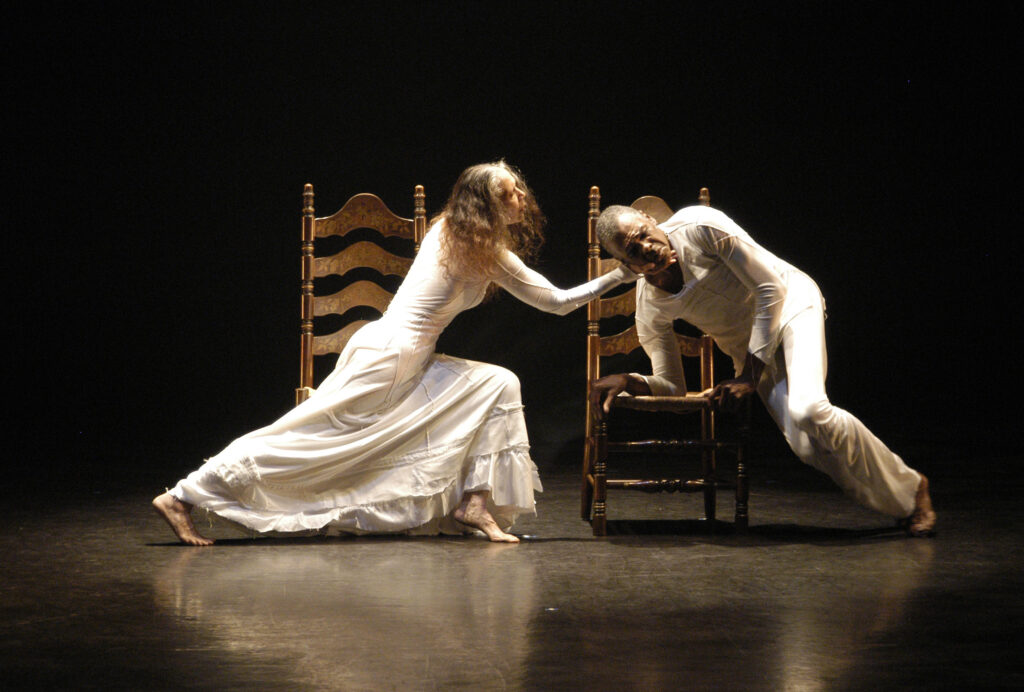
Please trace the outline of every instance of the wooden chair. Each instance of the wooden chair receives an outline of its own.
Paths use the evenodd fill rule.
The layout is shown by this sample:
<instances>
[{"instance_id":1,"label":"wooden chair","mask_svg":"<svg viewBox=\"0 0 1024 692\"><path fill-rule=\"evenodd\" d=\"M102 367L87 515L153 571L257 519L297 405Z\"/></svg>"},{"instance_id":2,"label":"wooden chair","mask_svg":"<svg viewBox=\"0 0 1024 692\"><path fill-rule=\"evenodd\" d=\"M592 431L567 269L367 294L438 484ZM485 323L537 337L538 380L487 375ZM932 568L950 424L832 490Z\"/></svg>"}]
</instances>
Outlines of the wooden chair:
<instances>
[{"instance_id":1,"label":"wooden chair","mask_svg":"<svg viewBox=\"0 0 1024 692\"><path fill-rule=\"evenodd\" d=\"M616 399L610 416L600 420L589 398L591 382L601 377L601 360L619 354L628 354L640 348L635 322L619 333L602 336L601 321L628 321L634 318L636 306L635 286L614 297L593 300L588 306L586 438L583 469L581 513L584 520L590 521L595 536L607 535L607 492L609 488L638 490L646 492L703 492L705 520L715 526L717 488L735 487L735 527L742 532L748 525L748 483L745 462L749 424L749 398L738 412L732 441L717 437L720 414L713 410L701 392L715 385L712 337L705 335L694 337L677 334L682 357L698 359L699 387L689 388L687 396L621 396ZM697 453L703 463L700 479L609 478L609 456L614 453L675 454ZM614 417L616 409L679 414L689 419L693 434L683 438L684 421L675 422L672 439L609 440L608 419ZM595 224L600 213L600 193L596 186L591 189L588 225L588 279L594 279L618 265L615 259L601 259ZM647 195L630 205L647 213L661 224L674 213L663 199ZM733 452L738 468L734 482L724 482L717 477L718 454L723 451ZM699 200L709 205L708 189L701 188Z\"/></svg>"},{"instance_id":2,"label":"wooden chair","mask_svg":"<svg viewBox=\"0 0 1024 692\"><path fill-rule=\"evenodd\" d=\"M370 320L359 318L368 312L383 314L395 294L382 284L385 277L406 275L426 230L425 196L423 186L416 186L414 193L414 218L397 217L377 195L366 193L354 195L333 215L320 218L315 217L313 185L307 183L304 188L302 221L300 386L296 389L296 406L307 398L313 390L315 356L340 353L353 334ZM346 244L339 252L318 257L313 243L331 236L343 238L356 229L370 229L377 232L364 234L365 238ZM342 327L329 334L314 335L314 318L337 315ZM335 276L343 288L329 295L314 295L314 280ZM385 247L385 238L407 239L407 252L396 254Z\"/></svg>"}]
</instances>

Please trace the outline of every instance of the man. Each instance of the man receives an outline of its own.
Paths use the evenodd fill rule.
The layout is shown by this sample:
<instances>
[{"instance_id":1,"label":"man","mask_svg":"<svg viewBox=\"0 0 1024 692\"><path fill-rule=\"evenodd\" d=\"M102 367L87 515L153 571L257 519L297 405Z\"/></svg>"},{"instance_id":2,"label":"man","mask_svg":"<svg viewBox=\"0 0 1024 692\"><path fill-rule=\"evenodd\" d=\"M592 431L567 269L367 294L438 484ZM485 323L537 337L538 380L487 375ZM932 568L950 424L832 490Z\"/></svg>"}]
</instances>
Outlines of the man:
<instances>
[{"instance_id":1,"label":"man","mask_svg":"<svg viewBox=\"0 0 1024 692\"><path fill-rule=\"evenodd\" d=\"M932 535L936 522L926 477L910 468L851 414L830 404L825 392L826 356L824 333L824 301L814 280L758 245L747 233L721 211L705 206L685 207L660 226L647 214L625 206L608 206L596 224L600 242L610 254L643 276L637 283L636 324L639 338L653 365L653 375L619 374L602 377L592 385L592 400L598 411L607 414L615 397L624 392L635 395L678 395L686 392L678 345L672 330L673 319L683 319L712 336L720 348L733 359L737 378L720 383L708 395L719 408L732 408L738 400L757 392L799 459L829 475L846 492L863 505L904 521L910 536Z\"/></svg>"}]
</instances>

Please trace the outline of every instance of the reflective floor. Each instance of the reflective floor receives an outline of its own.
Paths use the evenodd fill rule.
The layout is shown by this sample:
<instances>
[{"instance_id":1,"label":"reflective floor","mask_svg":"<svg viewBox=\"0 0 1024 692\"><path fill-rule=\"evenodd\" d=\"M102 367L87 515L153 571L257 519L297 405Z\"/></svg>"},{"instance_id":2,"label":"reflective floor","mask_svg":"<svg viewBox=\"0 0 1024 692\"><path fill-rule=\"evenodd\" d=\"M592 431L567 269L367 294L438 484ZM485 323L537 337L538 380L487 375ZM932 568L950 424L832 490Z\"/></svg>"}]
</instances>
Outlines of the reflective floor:
<instances>
[{"instance_id":1,"label":"reflective floor","mask_svg":"<svg viewBox=\"0 0 1024 692\"><path fill-rule=\"evenodd\" d=\"M612 495L609 515L675 519L676 523L613 522L614 536L595 540L579 517L576 470L542 471L547 491L539 497L540 516L515 527L524 540L519 546L490 544L479 538L318 537L251 540L227 524L201 525L219 544L211 548L182 548L147 505L159 486L113 488L95 479L88 493L44 507L40 496L22 492L1 532L0 689L559 690L884 690L1024 687L1020 634L1024 609L1021 511L1016 500L1022 482L1007 472L953 488L954 474L932 473L941 531L934 539L907 540L888 521L854 505L813 472L786 458L756 470L751 499L752 531L745 537L688 520L699 512L697 497Z\"/></svg>"}]
</instances>

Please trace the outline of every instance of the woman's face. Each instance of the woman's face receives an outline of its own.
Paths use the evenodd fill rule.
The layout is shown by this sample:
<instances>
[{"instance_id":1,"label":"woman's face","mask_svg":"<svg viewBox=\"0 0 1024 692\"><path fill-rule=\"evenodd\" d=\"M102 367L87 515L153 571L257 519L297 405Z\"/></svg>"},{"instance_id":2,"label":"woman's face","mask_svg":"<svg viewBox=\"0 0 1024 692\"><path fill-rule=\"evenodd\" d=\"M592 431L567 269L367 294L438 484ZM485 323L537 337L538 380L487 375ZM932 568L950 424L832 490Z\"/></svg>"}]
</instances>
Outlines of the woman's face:
<instances>
[{"instance_id":1,"label":"woman's face","mask_svg":"<svg viewBox=\"0 0 1024 692\"><path fill-rule=\"evenodd\" d=\"M523 221L526 191L518 183L515 177L503 169L499 174L499 199L505 213L506 223L513 224Z\"/></svg>"}]
</instances>

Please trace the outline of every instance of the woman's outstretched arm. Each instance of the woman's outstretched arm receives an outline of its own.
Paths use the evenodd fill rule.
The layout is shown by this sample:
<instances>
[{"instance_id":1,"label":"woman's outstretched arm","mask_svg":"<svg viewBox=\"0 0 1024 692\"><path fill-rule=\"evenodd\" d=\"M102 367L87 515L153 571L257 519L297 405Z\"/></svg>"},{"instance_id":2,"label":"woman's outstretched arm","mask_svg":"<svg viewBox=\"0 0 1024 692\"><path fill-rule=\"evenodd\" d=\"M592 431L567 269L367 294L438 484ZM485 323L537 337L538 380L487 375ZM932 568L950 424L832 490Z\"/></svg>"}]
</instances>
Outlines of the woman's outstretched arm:
<instances>
[{"instance_id":1,"label":"woman's outstretched arm","mask_svg":"<svg viewBox=\"0 0 1024 692\"><path fill-rule=\"evenodd\" d=\"M538 309L560 315L564 315L585 304L621 283L635 281L638 276L622 265L605 275L575 287L567 289L559 289L549 282L544 276L528 267L512 252L506 251L499 261L494 281L518 299Z\"/></svg>"}]
</instances>

